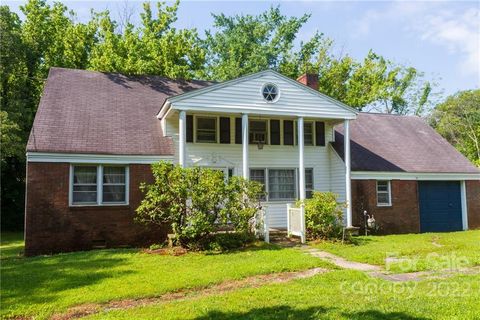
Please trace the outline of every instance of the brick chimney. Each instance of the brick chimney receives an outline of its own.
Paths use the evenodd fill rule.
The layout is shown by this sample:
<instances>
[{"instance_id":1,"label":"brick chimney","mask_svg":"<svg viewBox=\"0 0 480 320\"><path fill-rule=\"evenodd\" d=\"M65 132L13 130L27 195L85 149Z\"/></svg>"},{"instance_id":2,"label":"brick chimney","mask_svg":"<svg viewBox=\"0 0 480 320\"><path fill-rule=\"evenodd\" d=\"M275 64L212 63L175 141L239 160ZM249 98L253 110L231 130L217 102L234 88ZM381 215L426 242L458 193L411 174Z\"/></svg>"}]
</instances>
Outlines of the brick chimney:
<instances>
[{"instance_id":1,"label":"brick chimney","mask_svg":"<svg viewBox=\"0 0 480 320\"><path fill-rule=\"evenodd\" d=\"M315 90L318 90L319 86L318 79L318 75L316 74L310 73L306 73L297 78L297 81Z\"/></svg>"}]
</instances>

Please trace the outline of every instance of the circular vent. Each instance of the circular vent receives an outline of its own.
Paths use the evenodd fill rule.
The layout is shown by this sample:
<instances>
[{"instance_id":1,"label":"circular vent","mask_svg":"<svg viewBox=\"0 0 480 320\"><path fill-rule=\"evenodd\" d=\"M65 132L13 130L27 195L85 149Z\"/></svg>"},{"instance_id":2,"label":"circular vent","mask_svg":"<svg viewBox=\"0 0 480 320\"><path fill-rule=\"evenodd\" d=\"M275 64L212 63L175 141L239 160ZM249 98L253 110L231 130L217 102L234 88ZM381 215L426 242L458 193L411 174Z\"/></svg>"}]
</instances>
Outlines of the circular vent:
<instances>
[{"instance_id":1,"label":"circular vent","mask_svg":"<svg viewBox=\"0 0 480 320\"><path fill-rule=\"evenodd\" d=\"M263 98L268 102L274 102L278 99L279 93L279 91L276 85L269 83L268 83L263 86L262 91Z\"/></svg>"}]
</instances>

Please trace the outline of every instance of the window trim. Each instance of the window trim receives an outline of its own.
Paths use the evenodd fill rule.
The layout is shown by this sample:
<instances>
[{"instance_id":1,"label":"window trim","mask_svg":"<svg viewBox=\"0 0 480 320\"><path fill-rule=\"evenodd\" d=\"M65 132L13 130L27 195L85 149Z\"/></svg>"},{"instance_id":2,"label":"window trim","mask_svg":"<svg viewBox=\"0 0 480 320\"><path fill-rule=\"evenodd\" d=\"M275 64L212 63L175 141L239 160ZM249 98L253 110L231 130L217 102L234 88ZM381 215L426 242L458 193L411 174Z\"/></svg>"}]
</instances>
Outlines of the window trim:
<instances>
[{"instance_id":1,"label":"window trim","mask_svg":"<svg viewBox=\"0 0 480 320\"><path fill-rule=\"evenodd\" d=\"M376 183L376 197L377 207L391 207L392 205L392 197L391 184L391 180L377 180ZM379 200L379 193L385 194L386 193L388 194L388 203L380 203ZM379 192L378 188L379 182L387 182L387 192L383 191Z\"/></svg>"},{"instance_id":2,"label":"window trim","mask_svg":"<svg viewBox=\"0 0 480 320\"><path fill-rule=\"evenodd\" d=\"M75 163L71 163L69 171L69 207L86 207L113 206L129 206L129 184L130 180L129 175L129 165L121 164L93 164ZM97 199L96 203L73 203L73 192L74 170L74 166L92 166L97 168ZM125 202L103 202L103 169L105 166L124 167L125 169Z\"/></svg>"},{"instance_id":3,"label":"window trim","mask_svg":"<svg viewBox=\"0 0 480 320\"><path fill-rule=\"evenodd\" d=\"M304 147L309 147L316 146L316 130L315 121L313 120L304 120ZM311 136L312 140L312 144L305 144L305 124L307 123L311 124L312 128ZM296 119L294 122L294 146L298 146L298 122Z\"/></svg>"},{"instance_id":4,"label":"window trim","mask_svg":"<svg viewBox=\"0 0 480 320\"><path fill-rule=\"evenodd\" d=\"M253 122L264 122L265 124L265 141L262 143L265 145L270 145L270 136L269 132L270 126L270 119L263 119L257 118L253 118L248 120L249 123L248 126L249 145L255 145L259 143L257 142L250 142L250 135L252 127L251 124Z\"/></svg>"},{"instance_id":5,"label":"window trim","mask_svg":"<svg viewBox=\"0 0 480 320\"><path fill-rule=\"evenodd\" d=\"M217 144L219 143L219 125L220 119L219 121L219 116L198 115L195 115L194 120L194 143ZM198 141L198 120L201 119L214 119L215 121L215 141L210 141L212 142L206 141Z\"/></svg>"}]
</instances>

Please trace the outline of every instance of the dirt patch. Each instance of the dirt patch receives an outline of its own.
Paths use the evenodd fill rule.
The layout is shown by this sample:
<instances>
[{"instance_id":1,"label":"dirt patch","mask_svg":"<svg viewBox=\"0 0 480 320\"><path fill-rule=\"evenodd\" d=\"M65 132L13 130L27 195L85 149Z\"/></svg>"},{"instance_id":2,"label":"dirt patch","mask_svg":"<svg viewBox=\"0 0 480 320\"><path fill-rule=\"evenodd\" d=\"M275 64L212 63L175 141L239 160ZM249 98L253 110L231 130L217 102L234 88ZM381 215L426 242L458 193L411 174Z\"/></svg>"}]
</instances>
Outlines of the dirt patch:
<instances>
[{"instance_id":1,"label":"dirt patch","mask_svg":"<svg viewBox=\"0 0 480 320\"><path fill-rule=\"evenodd\" d=\"M185 254L189 251L181 247L169 247L167 248L163 248L157 249L151 250L153 249L145 249L142 251L143 253L152 254L166 255L175 256L180 256Z\"/></svg>"},{"instance_id":2,"label":"dirt patch","mask_svg":"<svg viewBox=\"0 0 480 320\"><path fill-rule=\"evenodd\" d=\"M205 296L223 293L243 288L257 288L264 285L279 283L283 283L297 279L308 278L328 271L327 269L321 268L314 268L308 270L293 272L286 272L252 276L243 279L226 281L219 284L208 287L184 290L164 294L156 297L136 299L128 299L113 301L103 304L86 304L70 308L66 313L54 315L50 318L53 320L63 320L76 319L101 312L106 311L122 309L127 309L177 300L194 297Z\"/></svg>"}]
</instances>

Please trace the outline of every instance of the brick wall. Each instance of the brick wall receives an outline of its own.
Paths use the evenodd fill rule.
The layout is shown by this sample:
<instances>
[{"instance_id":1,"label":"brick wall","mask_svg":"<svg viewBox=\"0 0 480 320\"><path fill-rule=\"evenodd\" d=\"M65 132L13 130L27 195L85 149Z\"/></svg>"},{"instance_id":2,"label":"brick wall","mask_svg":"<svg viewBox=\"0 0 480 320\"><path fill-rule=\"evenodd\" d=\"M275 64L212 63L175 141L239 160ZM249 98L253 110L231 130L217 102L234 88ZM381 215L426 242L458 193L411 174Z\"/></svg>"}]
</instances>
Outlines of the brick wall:
<instances>
[{"instance_id":1,"label":"brick wall","mask_svg":"<svg viewBox=\"0 0 480 320\"><path fill-rule=\"evenodd\" d=\"M468 217L468 221L469 229L476 229L480 228L480 181L476 180L477 181L466 181L466 191L467 201Z\"/></svg>"},{"instance_id":2,"label":"brick wall","mask_svg":"<svg viewBox=\"0 0 480 320\"><path fill-rule=\"evenodd\" d=\"M28 163L27 170L27 182L25 222L25 255L46 254L60 252L91 249L94 244L100 244L104 243L107 247L134 246L146 245L150 243L164 241L167 232L165 228L153 227L147 227L134 222L134 213L142 198L139 188L140 183L144 181L148 182L153 180L149 165L130 165L129 206L115 206L97 207L93 206L79 207L69 207L69 163Z\"/></svg>"},{"instance_id":3,"label":"brick wall","mask_svg":"<svg viewBox=\"0 0 480 320\"><path fill-rule=\"evenodd\" d=\"M352 217L354 226L360 226L363 231L364 222L363 211L366 209L369 215L373 214L377 223L381 226L380 233L384 234L401 233L418 233L420 230L420 224L417 191L417 181L391 180L392 198L392 206L388 207L378 207L376 196L376 180L352 180Z\"/></svg>"}]
</instances>

